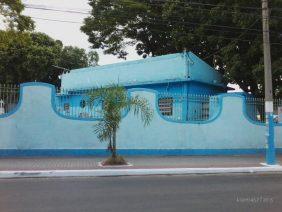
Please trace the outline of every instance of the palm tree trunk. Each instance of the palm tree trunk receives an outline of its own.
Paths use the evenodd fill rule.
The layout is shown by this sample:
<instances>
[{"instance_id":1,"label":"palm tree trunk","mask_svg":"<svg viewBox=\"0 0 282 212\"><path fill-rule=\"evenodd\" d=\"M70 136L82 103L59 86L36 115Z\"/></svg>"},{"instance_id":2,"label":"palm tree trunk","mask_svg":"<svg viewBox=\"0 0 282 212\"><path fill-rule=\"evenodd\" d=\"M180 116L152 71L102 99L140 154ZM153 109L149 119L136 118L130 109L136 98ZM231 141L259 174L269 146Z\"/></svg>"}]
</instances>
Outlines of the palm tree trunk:
<instances>
[{"instance_id":1,"label":"palm tree trunk","mask_svg":"<svg viewBox=\"0 0 282 212\"><path fill-rule=\"evenodd\" d=\"M112 157L115 158L116 158L116 129L114 129L113 132L112 147Z\"/></svg>"},{"instance_id":2,"label":"palm tree trunk","mask_svg":"<svg viewBox=\"0 0 282 212\"><path fill-rule=\"evenodd\" d=\"M109 140L108 149L112 154L112 135Z\"/></svg>"}]
</instances>

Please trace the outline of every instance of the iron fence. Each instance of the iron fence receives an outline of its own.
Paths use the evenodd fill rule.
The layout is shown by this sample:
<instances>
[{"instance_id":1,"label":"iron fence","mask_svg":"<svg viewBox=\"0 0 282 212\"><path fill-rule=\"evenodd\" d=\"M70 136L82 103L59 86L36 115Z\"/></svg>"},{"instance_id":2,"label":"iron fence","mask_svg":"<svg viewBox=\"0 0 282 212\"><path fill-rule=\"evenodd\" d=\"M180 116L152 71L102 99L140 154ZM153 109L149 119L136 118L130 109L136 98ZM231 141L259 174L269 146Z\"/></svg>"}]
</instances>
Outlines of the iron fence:
<instances>
[{"instance_id":1,"label":"iron fence","mask_svg":"<svg viewBox=\"0 0 282 212\"><path fill-rule=\"evenodd\" d=\"M103 102L100 98L100 100L96 100L92 103L88 100L90 100L89 94L94 90L63 90L57 89L55 103L55 108L58 113L66 117L76 118L83 119L102 119L103 117ZM126 114L128 110L124 109L126 110L122 111L122 117Z\"/></svg>"},{"instance_id":2,"label":"iron fence","mask_svg":"<svg viewBox=\"0 0 282 212\"><path fill-rule=\"evenodd\" d=\"M167 119L175 121L189 121L193 122L206 121L211 119L217 115L219 111L219 101L218 96L203 95L187 95L166 93L162 93L158 95L158 105L160 113ZM246 97L246 113L248 117L252 120L256 122L265 122L265 99L261 98ZM282 122L278 117L279 106L282 108L282 99L274 99L274 119L275 123Z\"/></svg>"},{"instance_id":3,"label":"iron fence","mask_svg":"<svg viewBox=\"0 0 282 212\"><path fill-rule=\"evenodd\" d=\"M185 95L166 93L160 93L158 96L158 105L160 113L168 119L176 121L205 121L210 119L218 113L219 109L219 101L217 96L201 95ZM57 112L62 115L67 117L78 118L82 118L101 119L103 115L103 101L96 101L92 104L89 103L89 94L92 90L83 90L79 91L75 90L61 90L57 89L56 99L55 104ZM128 110L123 110L123 116L127 111Z\"/></svg>"},{"instance_id":4,"label":"iron fence","mask_svg":"<svg viewBox=\"0 0 282 212\"><path fill-rule=\"evenodd\" d=\"M55 104L56 111L60 114L67 117L75 118L79 118L83 119L87 118L94 119L98 119L102 118L102 109L101 104L95 103L90 105L88 93L91 91L89 90L78 91L70 90L61 90L57 89Z\"/></svg>"},{"instance_id":5,"label":"iron fence","mask_svg":"<svg viewBox=\"0 0 282 212\"><path fill-rule=\"evenodd\" d=\"M194 95L190 94L186 95L181 94L161 93L158 96L158 105L160 113L167 119L180 122L187 121L195 122L206 121L211 119L216 116L219 111L219 100L217 96L207 95Z\"/></svg>"},{"instance_id":6,"label":"iron fence","mask_svg":"<svg viewBox=\"0 0 282 212\"><path fill-rule=\"evenodd\" d=\"M187 94L189 95L166 93L158 93L158 108L162 116L163 116L167 119L175 121L193 121L198 122L210 120L219 113L219 97L210 95L195 95ZM75 118L84 118L101 119L103 115L103 101L97 101L92 104L89 103L89 92L92 90L83 90L79 91L73 90L63 90L57 89L55 104L55 108L58 113L64 116ZM8 113L14 109L18 104L20 93L20 87L17 85L0 85L0 115ZM253 121L262 123L265 122L265 102L263 98L246 97L246 114ZM282 99L274 99L274 114L275 122L282 122L282 121L278 119L278 110L282 111ZM127 111L127 110L123 111L123 116Z\"/></svg>"},{"instance_id":7,"label":"iron fence","mask_svg":"<svg viewBox=\"0 0 282 212\"><path fill-rule=\"evenodd\" d=\"M249 118L254 121L262 123L265 122L266 117L265 116L265 100L262 98L257 98L247 97L246 100L246 112ZM274 120L277 124L279 121L281 122L278 117L278 111L279 107L282 107L282 99L274 99L273 106L274 106L273 111L274 116Z\"/></svg>"},{"instance_id":8,"label":"iron fence","mask_svg":"<svg viewBox=\"0 0 282 212\"><path fill-rule=\"evenodd\" d=\"M12 85L0 84L0 115L2 115L8 113L14 109L17 105L19 100L19 95L20 89L18 85Z\"/></svg>"}]
</instances>

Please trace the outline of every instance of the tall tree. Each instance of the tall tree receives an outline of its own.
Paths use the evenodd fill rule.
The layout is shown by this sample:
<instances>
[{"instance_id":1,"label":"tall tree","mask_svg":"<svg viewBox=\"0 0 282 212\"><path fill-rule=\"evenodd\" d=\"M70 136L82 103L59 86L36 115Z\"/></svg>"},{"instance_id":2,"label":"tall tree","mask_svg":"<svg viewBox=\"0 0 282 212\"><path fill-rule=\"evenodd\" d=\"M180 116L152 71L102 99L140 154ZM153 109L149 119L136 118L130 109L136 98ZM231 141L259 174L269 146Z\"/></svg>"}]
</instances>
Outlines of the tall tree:
<instances>
[{"instance_id":1,"label":"tall tree","mask_svg":"<svg viewBox=\"0 0 282 212\"><path fill-rule=\"evenodd\" d=\"M94 66L98 65L99 57L98 53L95 51L91 51L87 53L86 53L85 49L80 48L72 46L65 46L62 51L61 54L60 58L59 63L60 66L66 69L73 69L90 66Z\"/></svg>"},{"instance_id":2,"label":"tall tree","mask_svg":"<svg viewBox=\"0 0 282 212\"><path fill-rule=\"evenodd\" d=\"M92 8L91 15L86 18L81 30L87 34L93 48L102 48L106 54L112 54L122 58L126 58L127 53L124 48L129 45L136 45L136 52L144 57L161 55L171 53L180 52L186 49L193 52L206 61L224 75L226 82L235 83L239 85L244 91L249 92L257 96L262 96L263 92L263 62L261 18L261 9L260 1L254 0L223 0L205 1L198 2L181 0L89 0L89 4ZM282 71L281 67L282 57L282 35L282 30L281 12L277 8L282 7L282 0L273 0L271 4L272 9L271 28L272 56L273 67L274 91L275 96L282 96L282 83L281 79Z\"/></svg>"},{"instance_id":3,"label":"tall tree","mask_svg":"<svg viewBox=\"0 0 282 212\"><path fill-rule=\"evenodd\" d=\"M88 66L88 58L86 54L85 50L77 47L69 46L65 46L62 50L59 65L67 69L73 69L77 68L84 67Z\"/></svg>"},{"instance_id":4,"label":"tall tree","mask_svg":"<svg viewBox=\"0 0 282 212\"><path fill-rule=\"evenodd\" d=\"M58 76L63 73L65 69L72 69L85 67L89 65L89 60L85 50L75 47L69 47L71 46L63 47L62 41L55 40L43 33L34 32L32 33L28 32L6 31L0 31L0 83L19 83L31 81L38 81L50 83L58 85L60 81ZM64 68L57 68L62 67Z\"/></svg>"},{"instance_id":5,"label":"tall tree","mask_svg":"<svg viewBox=\"0 0 282 212\"><path fill-rule=\"evenodd\" d=\"M0 0L0 15L7 26L7 30L0 30L0 83L20 83L30 81L39 81L46 82L58 85L60 81L58 76L64 72L65 70L97 65L99 58L97 52L93 51L86 54L85 50L77 47L68 46L64 47L61 41L54 39L43 33L33 32L35 26L33 21L30 17L22 15L24 8L24 6L21 0Z\"/></svg>"},{"instance_id":6,"label":"tall tree","mask_svg":"<svg viewBox=\"0 0 282 212\"><path fill-rule=\"evenodd\" d=\"M29 30L33 30L34 28L34 23L32 19L30 17L22 15L23 9L24 11L24 6L21 0L1 0L0 3L0 15L2 15L4 19L4 23L6 23L9 29L15 29L21 31Z\"/></svg>"},{"instance_id":7,"label":"tall tree","mask_svg":"<svg viewBox=\"0 0 282 212\"><path fill-rule=\"evenodd\" d=\"M88 59L88 66L97 66L99 61L99 54L95 51L90 51L90 53L89 51L87 55Z\"/></svg>"},{"instance_id":8,"label":"tall tree","mask_svg":"<svg viewBox=\"0 0 282 212\"><path fill-rule=\"evenodd\" d=\"M56 82L56 78L58 77L58 73L53 72L56 70L51 66L57 64L58 64L59 55L63 46L61 42L54 40L48 36L42 33L19 33L15 31L0 31L0 43L3 43L0 47L0 70L1 74L0 81L2 83L19 83L31 81Z\"/></svg>"}]
</instances>

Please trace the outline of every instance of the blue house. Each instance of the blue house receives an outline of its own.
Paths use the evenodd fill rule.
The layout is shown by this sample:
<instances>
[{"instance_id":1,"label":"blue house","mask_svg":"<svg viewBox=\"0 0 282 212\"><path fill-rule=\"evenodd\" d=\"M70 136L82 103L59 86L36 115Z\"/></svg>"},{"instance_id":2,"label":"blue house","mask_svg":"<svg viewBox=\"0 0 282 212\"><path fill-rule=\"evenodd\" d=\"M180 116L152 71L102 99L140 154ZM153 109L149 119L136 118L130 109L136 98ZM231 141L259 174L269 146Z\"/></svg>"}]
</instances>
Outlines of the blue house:
<instances>
[{"instance_id":1,"label":"blue house","mask_svg":"<svg viewBox=\"0 0 282 212\"><path fill-rule=\"evenodd\" d=\"M160 94L158 101L160 111L164 116L171 117L184 121L197 118L200 120L205 119L213 113L211 101L212 96L227 92L227 86L223 82L221 74L191 52L186 52L148 58L141 60L124 62L102 66L90 67L73 70L61 76L61 91L57 96L60 112L66 115L71 114L76 114L80 117L95 118L101 109L101 105L97 105L95 109L87 107L87 98L86 93L91 89L109 86L113 84L119 84L127 89L136 88L143 88L152 89Z\"/></svg>"}]
</instances>

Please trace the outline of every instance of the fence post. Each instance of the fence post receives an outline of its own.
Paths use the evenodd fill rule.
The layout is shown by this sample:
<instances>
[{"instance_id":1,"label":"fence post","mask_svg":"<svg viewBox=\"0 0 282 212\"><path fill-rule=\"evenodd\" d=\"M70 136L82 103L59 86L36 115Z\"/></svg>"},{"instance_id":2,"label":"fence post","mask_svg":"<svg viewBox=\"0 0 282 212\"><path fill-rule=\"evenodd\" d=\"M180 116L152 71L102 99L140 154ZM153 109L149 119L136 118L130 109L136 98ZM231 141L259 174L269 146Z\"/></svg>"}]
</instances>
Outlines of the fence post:
<instances>
[{"instance_id":1,"label":"fence post","mask_svg":"<svg viewBox=\"0 0 282 212\"><path fill-rule=\"evenodd\" d=\"M182 105L182 121L187 121L188 111L188 87L187 82L185 82L183 92L185 93L182 96L183 98L184 96L183 100ZM180 97L180 101L181 101L181 95Z\"/></svg>"},{"instance_id":2,"label":"fence post","mask_svg":"<svg viewBox=\"0 0 282 212\"><path fill-rule=\"evenodd\" d=\"M267 113L267 119L266 124L267 128L266 137L266 146L267 144L266 151L266 160L267 164L271 165L275 165L276 163L275 149L274 138L274 127L273 114L271 113Z\"/></svg>"}]
</instances>

